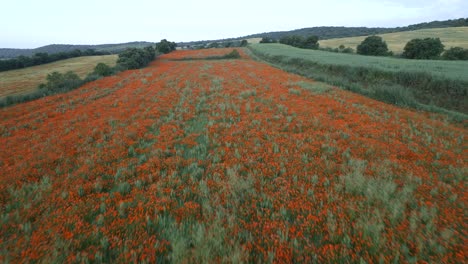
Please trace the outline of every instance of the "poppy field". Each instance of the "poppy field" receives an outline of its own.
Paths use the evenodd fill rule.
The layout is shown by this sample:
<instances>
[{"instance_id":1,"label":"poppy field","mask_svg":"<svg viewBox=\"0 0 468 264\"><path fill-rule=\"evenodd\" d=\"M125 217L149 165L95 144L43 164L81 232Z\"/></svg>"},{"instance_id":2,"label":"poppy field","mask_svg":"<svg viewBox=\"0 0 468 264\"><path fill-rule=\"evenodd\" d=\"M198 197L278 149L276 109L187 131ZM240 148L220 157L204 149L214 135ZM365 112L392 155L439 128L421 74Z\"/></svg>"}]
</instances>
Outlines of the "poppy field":
<instances>
[{"instance_id":1,"label":"poppy field","mask_svg":"<svg viewBox=\"0 0 468 264\"><path fill-rule=\"evenodd\" d=\"M74 91L0 109L0 263L13 263L296 263L466 263L468 250L466 206L468 197L465 191L467 170L466 127L462 124L451 124L444 116L400 108L277 69L252 59L241 49L242 58L233 60L202 60L206 57L228 54L232 49L211 49L192 51L178 51L161 56L144 69L127 71L89 83Z\"/></svg>"}]
</instances>

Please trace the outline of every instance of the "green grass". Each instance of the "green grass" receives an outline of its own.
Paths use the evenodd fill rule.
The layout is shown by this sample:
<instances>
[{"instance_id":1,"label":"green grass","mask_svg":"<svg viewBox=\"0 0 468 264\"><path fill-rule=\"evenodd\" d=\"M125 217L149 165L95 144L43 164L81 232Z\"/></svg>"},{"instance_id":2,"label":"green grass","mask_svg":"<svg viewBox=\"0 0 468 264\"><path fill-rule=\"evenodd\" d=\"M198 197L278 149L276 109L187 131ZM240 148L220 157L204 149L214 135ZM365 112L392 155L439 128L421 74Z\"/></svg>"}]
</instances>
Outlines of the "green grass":
<instances>
[{"instance_id":1,"label":"green grass","mask_svg":"<svg viewBox=\"0 0 468 264\"><path fill-rule=\"evenodd\" d=\"M466 99L468 94L468 75L466 71L468 67L468 62L462 61L441 61L413 60L382 57L376 57L335 53L323 51L302 49L280 44L255 44L249 46L249 50L258 58L268 62L286 71L331 84L382 101L400 106L446 114L453 120L458 121L468 120L468 103Z\"/></svg>"},{"instance_id":2,"label":"green grass","mask_svg":"<svg viewBox=\"0 0 468 264\"><path fill-rule=\"evenodd\" d=\"M14 70L2 72L0 72L0 98L13 95L24 95L36 91L39 84L45 82L46 76L55 71L62 73L70 71L77 73L80 78L84 78L88 73L92 72L95 66L100 62L105 63L112 67L115 66L117 59L117 55L106 55L104 56L87 56L68 59L46 64Z\"/></svg>"},{"instance_id":3,"label":"green grass","mask_svg":"<svg viewBox=\"0 0 468 264\"><path fill-rule=\"evenodd\" d=\"M446 49L453 47L459 47L468 48L468 27L453 27L451 28L444 28L424 29L412 31L402 32L383 34L379 34L386 42L390 50L397 54L399 54L403 52L404 47L409 40L416 38L440 38ZM325 47L336 48L342 45L356 49L356 48L367 36L362 36L360 37L338 38L326 40L322 40L319 42L321 47Z\"/></svg>"},{"instance_id":4,"label":"green grass","mask_svg":"<svg viewBox=\"0 0 468 264\"><path fill-rule=\"evenodd\" d=\"M372 68L378 70L392 72L423 72L446 78L460 80L468 81L468 61L443 61L413 60L396 58L384 57L364 56L352 54L344 54L315 50L302 49L280 44L257 44L252 46L253 50L257 50L272 56L282 56L286 55L289 58L297 58L312 61L321 64Z\"/></svg>"}]
</instances>

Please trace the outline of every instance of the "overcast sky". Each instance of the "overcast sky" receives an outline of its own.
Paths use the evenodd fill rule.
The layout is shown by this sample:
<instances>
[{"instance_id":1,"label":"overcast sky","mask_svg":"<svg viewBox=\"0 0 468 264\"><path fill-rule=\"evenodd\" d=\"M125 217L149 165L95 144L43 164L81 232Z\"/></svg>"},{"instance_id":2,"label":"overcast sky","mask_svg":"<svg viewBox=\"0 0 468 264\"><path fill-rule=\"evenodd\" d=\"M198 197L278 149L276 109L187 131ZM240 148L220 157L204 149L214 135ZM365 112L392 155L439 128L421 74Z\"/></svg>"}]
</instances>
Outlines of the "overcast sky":
<instances>
[{"instance_id":1,"label":"overcast sky","mask_svg":"<svg viewBox=\"0 0 468 264\"><path fill-rule=\"evenodd\" d=\"M324 26L352 26L385 27L404 26L417 23L468 17L468 0L400 0L394 1L348 0L344 1L332 0L239 0L233 1L211 0L167 0L163 1L143 0L82 0L78 1L60 0L7 0L1 2L0 21L0 48L33 48L49 44L93 44L116 43L135 41L147 41L156 42L164 38L175 42L219 39L272 31L290 30L307 27Z\"/></svg>"}]
</instances>

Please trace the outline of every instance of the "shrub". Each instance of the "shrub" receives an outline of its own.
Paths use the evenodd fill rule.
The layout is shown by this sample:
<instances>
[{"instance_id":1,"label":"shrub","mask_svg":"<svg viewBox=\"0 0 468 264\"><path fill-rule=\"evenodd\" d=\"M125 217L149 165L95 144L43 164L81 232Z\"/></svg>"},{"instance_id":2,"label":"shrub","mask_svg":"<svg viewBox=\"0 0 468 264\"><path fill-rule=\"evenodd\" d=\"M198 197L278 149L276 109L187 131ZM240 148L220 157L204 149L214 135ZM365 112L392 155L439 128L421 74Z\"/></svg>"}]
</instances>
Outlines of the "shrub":
<instances>
[{"instance_id":1,"label":"shrub","mask_svg":"<svg viewBox=\"0 0 468 264\"><path fill-rule=\"evenodd\" d=\"M222 58L227 59L236 59L241 58L241 56L237 50L235 48L233 51L223 56Z\"/></svg>"},{"instance_id":2,"label":"shrub","mask_svg":"<svg viewBox=\"0 0 468 264\"><path fill-rule=\"evenodd\" d=\"M423 39L413 39L408 42L404 48L404 52L403 52L402 56L409 59L435 59L439 58L444 49L444 45L441 42L439 38L427 38Z\"/></svg>"},{"instance_id":3,"label":"shrub","mask_svg":"<svg viewBox=\"0 0 468 264\"><path fill-rule=\"evenodd\" d=\"M276 40L273 39L269 37L263 37L260 41L259 43L276 43Z\"/></svg>"},{"instance_id":4,"label":"shrub","mask_svg":"<svg viewBox=\"0 0 468 264\"><path fill-rule=\"evenodd\" d=\"M155 58L155 49L152 47L145 47L144 49L130 48L126 49L126 50L119 54L119 57L116 63L123 68L128 69L136 69L141 68L145 66Z\"/></svg>"},{"instance_id":5,"label":"shrub","mask_svg":"<svg viewBox=\"0 0 468 264\"><path fill-rule=\"evenodd\" d=\"M94 69L93 73L100 76L110 76L113 72L112 68L106 64L104 63L98 63Z\"/></svg>"},{"instance_id":6,"label":"shrub","mask_svg":"<svg viewBox=\"0 0 468 264\"><path fill-rule=\"evenodd\" d=\"M357 53L362 55L381 56L387 56L391 54L388 50L388 48L386 42L379 36L369 36L361 42L362 43L357 46Z\"/></svg>"},{"instance_id":7,"label":"shrub","mask_svg":"<svg viewBox=\"0 0 468 264\"><path fill-rule=\"evenodd\" d=\"M317 49L319 48L318 37L316 36L310 36L304 39L302 36L296 35L292 35L290 36L286 36L281 38L279 42L283 44L288 45L299 48L312 49Z\"/></svg>"},{"instance_id":8,"label":"shrub","mask_svg":"<svg viewBox=\"0 0 468 264\"><path fill-rule=\"evenodd\" d=\"M53 72L47 75L46 80L48 82L39 86L40 89L44 89L50 91L67 91L75 88L80 86L83 82L76 73L72 72L73 71L69 71L64 74L57 72Z\"/></svg>"},{"instance_id":9,"label":"shrub","mask_svg":"<svg viewBox=\"0 0 468 264\"><path fill-rule=\"evenodd\" d=\"M442 57L446 60L468 60L468 49L460 48L462 47L453 47L446 51L445 51Z\"/></svg>"},{"instance_id":10,"label":"shrub","mask_svg":"<svg viewBox=\"0 0 468 264\"><path fill-rule=\"evenodd\" d=\"M166 54L171 52L175 50L177 46L178 45L174 42L167 41L165 38L158 43L156 45L156 50L161 53Z\"/></svg>"}]
</instances>

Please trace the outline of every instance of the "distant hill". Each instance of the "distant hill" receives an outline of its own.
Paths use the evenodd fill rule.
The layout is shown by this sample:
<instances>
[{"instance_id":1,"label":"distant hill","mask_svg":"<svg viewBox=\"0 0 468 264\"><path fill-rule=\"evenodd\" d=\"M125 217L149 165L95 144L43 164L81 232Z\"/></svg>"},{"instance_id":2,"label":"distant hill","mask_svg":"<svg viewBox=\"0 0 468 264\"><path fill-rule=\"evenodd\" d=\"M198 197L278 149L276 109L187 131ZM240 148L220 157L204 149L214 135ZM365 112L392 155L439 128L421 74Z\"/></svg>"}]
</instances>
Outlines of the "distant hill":
<instances>
[{"instance_id":1,"label":"distant hill","mask_svg":"<svg viewBox=\"0 0 468 264\"><path fill-rule=\"evenodd\" d=\"M10 49L0 48L0 58L12 58L20 56L30 56L40 52L45 52L51 54L62 52L69 52L77 49L82 50L92 49L96 51L100 51L113 53L117 53L127 48L131 47L140 48L156 44L151 42L130 42L128 43L113 44L91 45L81 45L59 44L54 44L41 47L33 49Z\"/></svg>"},{"instance_id":2,"label":"distant hill","mask_svg":"<svg viewBox=\"0 0 468 264\"><path fill-rule=\"evenodd\" d=\"M406 26L406 27L387 28L375 27L377 28L357 27L315 27L299 29L288 31L268 32L233 38L214 40L207 40L187 42L180 42L176 44L181 47L186 47L203 46L215 42L232 42L244 39L250 39L268 37L275 39L279 39L284 36L291 35L298 35L305 36L316 35L322 40L337 38L364 36L370 35L410 31L421 29L459 27L468 26L468 18L460 18L460 19L440 21L435 21ZM129 42L129 43L95 45L67 45L57 44L49 45L33 49L10 49L0 48L0 59L11 58L22 56L30 56L40 52L46 52L50 54L71 51L77 49L84 50L89 49L93 49L97 51L107 51L111 53L118 53L126 48L133 47L141 48L150 45L156 44L152 42Z\"/></svg>"},{"instance_id":3,"label":"distant hill","mask_svg":"<svg viewBox=\"0 0 468 264\"><path fill-rule=\"evenodd\" d=\"M411 31L398 32L394 33L378 34L387 44L389 49L396 54L402 53L407 42L415 38L426 38L430 37L435 38L440 38L446 49L453 47L460 47L468 49L468 27L454 27L450 28L439 28L423 29ZM361 36L359 37L337 38L319 41L320 47L325 47L336 48L342 45L356 49L359 44L367 37L365 36Z\"/></svg>"},{"instance_id":4,"label":"distant hill","mask_svg":"<svg viewBox=\"0 0 468 264\"><path fill-rule=\"evenodd\" d=\"M180 43L178 44L182 46L192 46L201 45L213 42L225 42L234 41L242 39L247 39L269 37L277 40L284 36L293 35L300 35L305 37L313 35L318 36L321 40L337 38L352 37L380 34L410 31L421 29L459 27L468 26L468 18L460 18L460 19L440 21L435 21L411 25L405 27L385 28L377 27L373 28L363 27L317 27L305 28L288 31L269 32L250 35L242 37L221 40L199 41Z\"/></svg>"}]
</instances>

